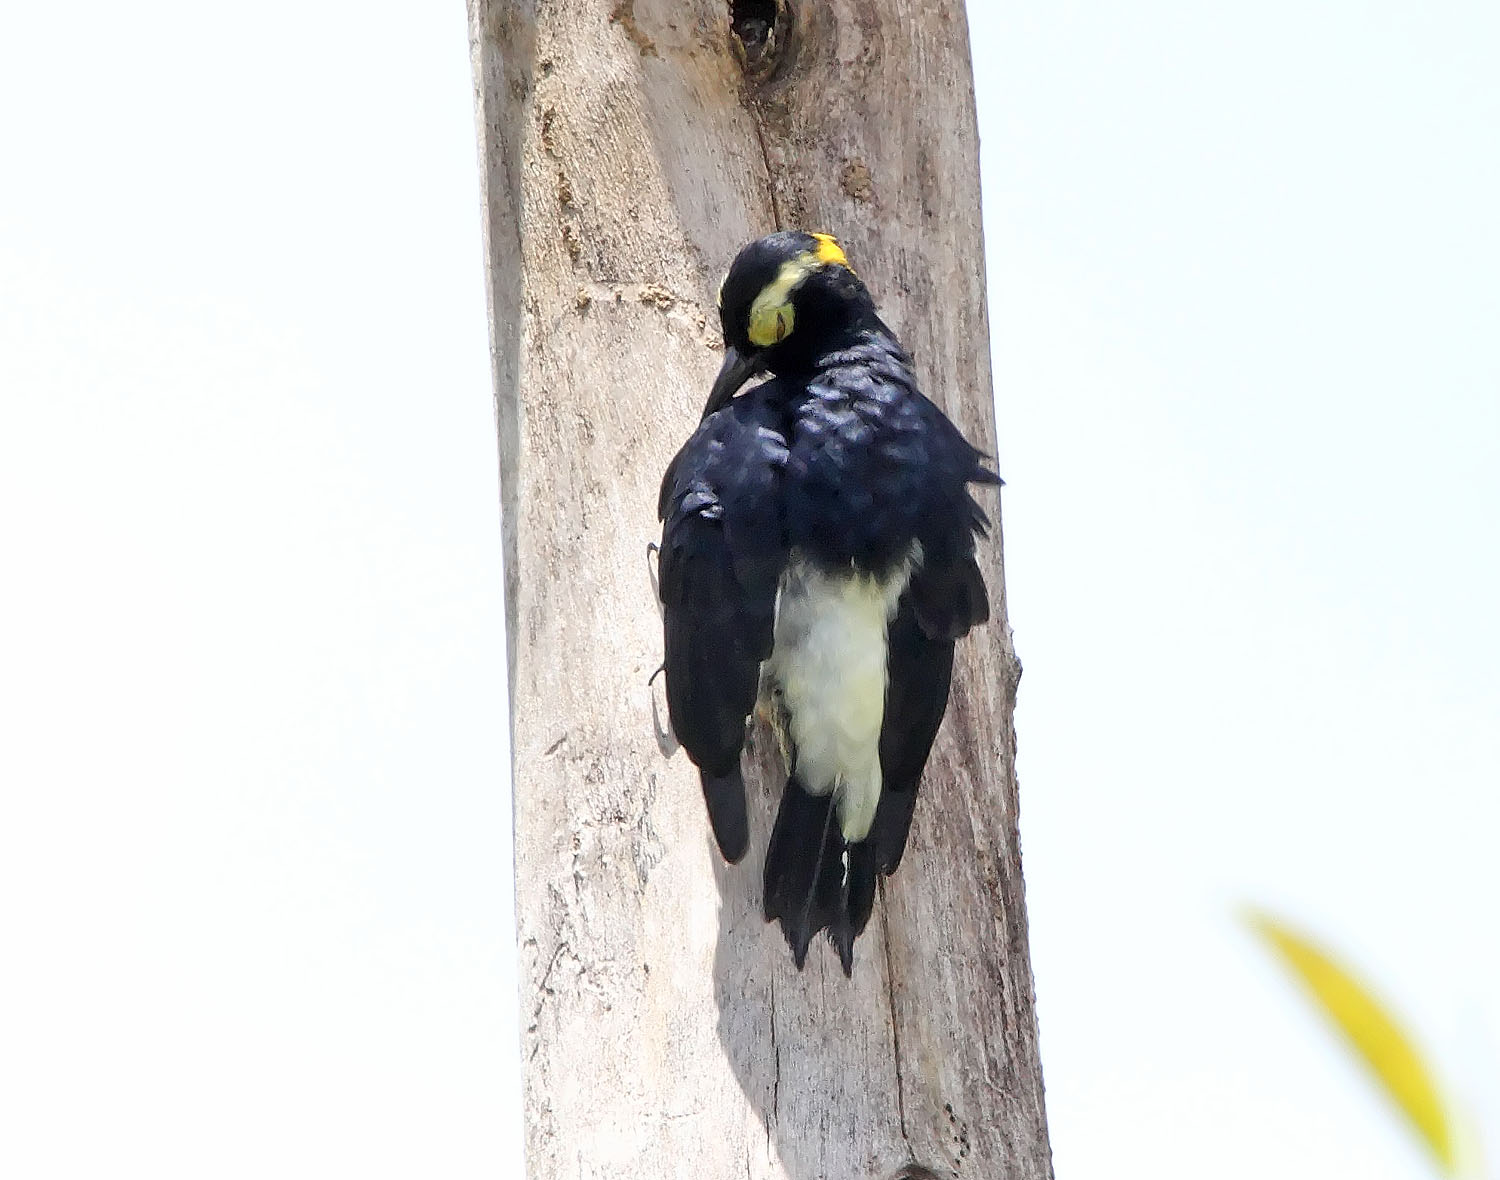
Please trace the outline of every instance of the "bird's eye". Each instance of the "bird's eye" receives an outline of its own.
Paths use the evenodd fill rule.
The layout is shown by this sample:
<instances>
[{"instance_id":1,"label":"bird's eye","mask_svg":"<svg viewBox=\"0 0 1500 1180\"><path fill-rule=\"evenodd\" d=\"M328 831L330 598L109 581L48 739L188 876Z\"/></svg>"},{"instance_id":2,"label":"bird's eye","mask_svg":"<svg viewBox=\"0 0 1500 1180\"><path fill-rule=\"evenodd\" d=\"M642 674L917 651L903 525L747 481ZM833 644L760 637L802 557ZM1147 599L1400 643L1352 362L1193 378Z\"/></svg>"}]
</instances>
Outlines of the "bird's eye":
<instances>
[{"instance_id":1,"label":"bird's eye","mask_svg":"<svg viewBox=\"0 0 1500 1180\"><path fill-rule=\"evenodd\" d=\"M795 324L795 311L792 303L784 298L779 302L775 301L779 292L772 290L769 294L763 293L751 308L747 325L747 337L755 347L764 348L780 342L793 332Z\"/></svg>"}]
</instances>

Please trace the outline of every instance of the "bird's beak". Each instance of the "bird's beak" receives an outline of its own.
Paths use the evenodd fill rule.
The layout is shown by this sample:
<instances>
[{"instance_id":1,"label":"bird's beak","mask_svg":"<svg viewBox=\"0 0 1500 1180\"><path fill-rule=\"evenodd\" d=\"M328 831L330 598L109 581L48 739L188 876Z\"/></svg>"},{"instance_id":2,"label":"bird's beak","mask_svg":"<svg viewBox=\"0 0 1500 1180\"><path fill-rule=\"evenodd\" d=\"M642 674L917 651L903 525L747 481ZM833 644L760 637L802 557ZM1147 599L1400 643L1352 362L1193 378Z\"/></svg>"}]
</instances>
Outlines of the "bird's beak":
<instances>
[{"instance_id":1,"label":"bird's beak","mask_svg":"<svg viewBox=\"0 0 1500 1180\"><path fill-rule=\"evenodd\" d=\"M732 346L726 346L724 360L701 416L706 418L727 404L744 384L751 378L764 370L766 366L763 353L757 351L744 356Z\"/></svg>"}]
</instances>

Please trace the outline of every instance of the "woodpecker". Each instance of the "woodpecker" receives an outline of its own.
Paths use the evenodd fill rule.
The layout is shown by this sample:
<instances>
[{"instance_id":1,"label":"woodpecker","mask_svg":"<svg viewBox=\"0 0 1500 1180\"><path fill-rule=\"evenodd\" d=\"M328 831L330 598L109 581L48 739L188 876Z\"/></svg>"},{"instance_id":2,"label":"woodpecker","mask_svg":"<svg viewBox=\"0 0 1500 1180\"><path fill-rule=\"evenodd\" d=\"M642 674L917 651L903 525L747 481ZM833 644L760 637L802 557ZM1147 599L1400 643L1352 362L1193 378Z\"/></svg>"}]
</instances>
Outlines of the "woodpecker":
<instances>
[{"instance_id":1,"label":"woodpecker","mask_svg":"<svg viewBox=\"0 0 1500 1180\"><path fill-rule=\"evenodd\" d=\"M990 525L969 487L1001 482L953 423L919 391L911 361L832 235L783 231L752 241L734 259L718 293L725 357L696 429L669 465L660 490L659 594L663 604L666 692L672 728L699 771L712 831L722 855L733 864L748 851L749 829L741 760L748 718L759 699L775 725L789 771L764 859L764 916L779 922L800 970L814 935L826 928L847 976L852 974L853 944L870 919L878 876L895 873L907 842L920 777L947 705L955 641L989 617L987 593L974 548Z\"/></svg>"}]
</instances>

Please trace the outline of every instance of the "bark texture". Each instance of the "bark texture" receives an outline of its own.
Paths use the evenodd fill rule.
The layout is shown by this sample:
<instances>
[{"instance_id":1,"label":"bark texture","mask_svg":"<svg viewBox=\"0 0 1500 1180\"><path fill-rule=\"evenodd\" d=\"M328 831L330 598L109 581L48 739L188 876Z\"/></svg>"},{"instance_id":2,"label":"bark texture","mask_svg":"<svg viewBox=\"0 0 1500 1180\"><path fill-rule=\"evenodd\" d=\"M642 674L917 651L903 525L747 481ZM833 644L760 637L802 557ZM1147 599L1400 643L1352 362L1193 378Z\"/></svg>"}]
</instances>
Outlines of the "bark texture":
<instances>
[{"instance_id":1,"label":"bark texture","mask_svg":"<svg viewBox=\"0 0 1500 1180\"><path fill-rule=\"evenodd\" d=\"M950 709L927 769L908 851L857 948L852 982L821 938L800 975L778 930L760 920L760 860L782 774L761 731L752 734L752 854L737 868L718 862L693 768L663 731L665 705L648 681L662 654L647 553L661 471L695 424L720 357L713 292L739 245L778 226L833 231L916 360L924 388L981 448L994 450L974 106L964 7L960 0L763 0L469 0L483 161L507 579L528 1169L535 1178L878 1180L899 1176L1050 1178L1018 844L1012 713L1019 671L1006 620L999 532L982 548L994 620L960 644Z\"/></svg>"}]
</instances>

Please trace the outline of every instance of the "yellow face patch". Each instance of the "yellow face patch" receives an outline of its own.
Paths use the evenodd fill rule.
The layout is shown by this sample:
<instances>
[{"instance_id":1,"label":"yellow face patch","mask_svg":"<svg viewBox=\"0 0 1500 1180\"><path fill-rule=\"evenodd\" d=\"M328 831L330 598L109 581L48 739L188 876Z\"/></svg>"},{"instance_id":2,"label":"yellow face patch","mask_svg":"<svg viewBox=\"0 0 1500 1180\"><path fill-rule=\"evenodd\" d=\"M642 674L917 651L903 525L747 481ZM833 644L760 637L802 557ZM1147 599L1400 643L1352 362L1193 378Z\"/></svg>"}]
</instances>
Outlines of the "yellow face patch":
<instances>
[{"instance_id":1,"label":"yellow face patch","mask_svg":"<svg viewBox=\"0 0 1500 1180\"><path fill-rule=\"evenodd\" d=\"M774 303L764 299L765 291L752 307L747 335L752 344L761 349L779 342L790 333L794 325L794 310L789 298Z\"/></svg>"},{"instance_id":2,"label":"yellow face patch","mask_svg":"<svg viewBox=\"0 0 1500 1180\"><path fill-rule=\"evenodd\" d=\"M794 328L794 311L791 299L792 292L815 270L825 266L836 265L850 269L845 255L835 239L829 234L811 234L818 244L815 249L807 251L783 263L775 279L764 287L753 302L750 310L747 335L751 343L760 349L782 341Z\"/></svg>"}]
</instances>

